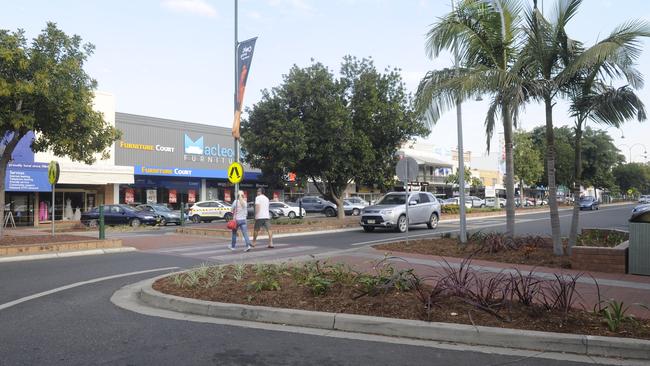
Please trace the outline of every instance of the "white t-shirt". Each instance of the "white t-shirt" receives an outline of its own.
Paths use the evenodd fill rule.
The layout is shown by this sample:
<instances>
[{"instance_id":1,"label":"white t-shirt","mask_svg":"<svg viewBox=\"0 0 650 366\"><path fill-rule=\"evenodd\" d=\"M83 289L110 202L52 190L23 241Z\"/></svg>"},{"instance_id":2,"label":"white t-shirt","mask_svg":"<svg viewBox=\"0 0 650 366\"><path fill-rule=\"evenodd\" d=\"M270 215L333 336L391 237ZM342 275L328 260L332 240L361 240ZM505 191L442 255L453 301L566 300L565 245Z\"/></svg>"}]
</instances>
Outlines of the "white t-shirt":
<instances>
[{"instance_id":1,"label":"white t-shirt","mask_svg":"<svg viewBox=\"0 0 650 366\"><path fill-rule=\"evenodd\" d=\"M255 215L255 219L270 219L269 206L269 200L265 195L261 194L256 196L255 201L256 210Z\"/></svg>"}]
</instances>

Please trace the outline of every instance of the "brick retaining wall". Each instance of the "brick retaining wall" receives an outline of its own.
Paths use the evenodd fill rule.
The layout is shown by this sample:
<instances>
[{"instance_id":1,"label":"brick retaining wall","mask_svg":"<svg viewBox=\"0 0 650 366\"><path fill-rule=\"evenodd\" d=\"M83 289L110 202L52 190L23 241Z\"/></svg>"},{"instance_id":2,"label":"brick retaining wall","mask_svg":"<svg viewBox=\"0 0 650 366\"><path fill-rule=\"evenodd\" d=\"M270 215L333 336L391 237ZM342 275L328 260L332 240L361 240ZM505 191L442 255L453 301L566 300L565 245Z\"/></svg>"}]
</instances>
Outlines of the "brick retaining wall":
<instances>
[{"instance_id":1,"label":"brick retaining wall","mask_svg":"<svg viewBox=\"0 0 650 366\"><path fill-rule=\"evenodd\" d=\"M122 247L122 239L108 239L106 240L87 240L66 242L42 244L40 245L24 245L0 246L0 256L10 256L27 255L51 253L55 252L76 251L98 249L115 248Z\"/></svg>"},{"instance_id":2,"label":"brick retaining wall","mask_svg":"<svg viewBox=\"0 0 650 366\"><path fill-rule=\"evenodd\" d=\"M572 269L612 273L627 273L627 260L629 243L626 241L613 248L578 246L573 247L570 260Z\"/></svg>"}]
</instances>

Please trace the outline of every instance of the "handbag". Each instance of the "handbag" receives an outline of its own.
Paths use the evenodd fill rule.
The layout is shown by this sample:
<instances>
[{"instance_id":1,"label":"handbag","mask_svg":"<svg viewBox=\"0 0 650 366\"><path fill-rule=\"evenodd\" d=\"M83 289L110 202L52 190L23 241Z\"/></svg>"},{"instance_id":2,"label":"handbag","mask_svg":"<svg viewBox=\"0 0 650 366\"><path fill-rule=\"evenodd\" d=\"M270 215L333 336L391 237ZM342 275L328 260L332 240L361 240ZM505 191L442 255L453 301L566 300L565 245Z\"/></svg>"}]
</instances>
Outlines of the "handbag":
<instances>
[{"instance_id":1,"label":"handbag","mask_svg":"<svg viewBox=\"0 0 650 366\"><path fill-rule=\"evenodd\" d=\"M235 218L236 216L237 208L235 205L235 208L233 212L233 219L229 220L227 224L227 228L234 231L235 230L237 229L237 223Z\"/></svg>"}]
</instances>

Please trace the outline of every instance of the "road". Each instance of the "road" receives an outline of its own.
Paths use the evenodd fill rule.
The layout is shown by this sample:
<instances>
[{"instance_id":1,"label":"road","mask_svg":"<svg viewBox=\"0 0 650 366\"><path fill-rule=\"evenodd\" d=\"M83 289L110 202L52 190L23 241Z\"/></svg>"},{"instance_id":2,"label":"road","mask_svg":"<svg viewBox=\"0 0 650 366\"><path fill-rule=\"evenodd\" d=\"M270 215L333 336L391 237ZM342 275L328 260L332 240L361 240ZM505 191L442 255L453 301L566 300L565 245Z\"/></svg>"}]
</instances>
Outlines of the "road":
<instances>
[{"instance_id":1,"label":"road","mask_svg":"<svg viewBox=\"0 0 650 366\"><path fill-rule=\"evenodd\" d=\"M192 267L206 261L227 262L229 258L261 259L354 248L399 237L396 233L381 232L365 233L359 230L325 234L277 238L275 250L257 249L250 253L209 253L214 250L222 250L225 242L206 238L188 237L181 238L167 230L164 234L146 232L113 234L144 249L138 252L7 263L0 264L0 365L44 364L49 365L472 365L593 365L593 360L580 357L442 344L340 333L318 334L306 329L291 329L278 325L255 327L243 323L219 324L169 319L138 314L115 306L110 300L113 293L125 285L182 268ZM612 227L624 227L629 207L620 206L582 215L586 227L602 223ZM548 222L542 213L522 216L518 224L518 232L543 232ZM473 229L502 229L504 219L491 218L470 221ZM454 230L454 223L445 223L436 231L413 228L411 237L424 237ZM608 364L626 364L609 360ZM258 253L275 253L265 256Z\"/></svg>"}]
</instances>

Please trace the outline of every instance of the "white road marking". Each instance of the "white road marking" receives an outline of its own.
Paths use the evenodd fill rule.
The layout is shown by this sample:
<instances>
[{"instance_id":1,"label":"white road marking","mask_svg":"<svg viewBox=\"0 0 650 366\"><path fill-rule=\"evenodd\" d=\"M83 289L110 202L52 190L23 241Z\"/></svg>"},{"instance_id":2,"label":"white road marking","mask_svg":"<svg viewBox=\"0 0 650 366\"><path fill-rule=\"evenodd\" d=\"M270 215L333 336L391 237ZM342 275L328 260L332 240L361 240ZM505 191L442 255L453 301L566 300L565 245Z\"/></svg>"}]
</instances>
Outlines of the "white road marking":
<instances>
[{"instance_id":1,"label":"white road marking","mask_svg":"<svg viewBox=\"0 0 650 366\"><path fill-rule=\"evenodd\" d=\"M235 254L209 257L211 259L220 260L224 260L235 259L235 257L240 258L237 254L241 254L241 258L248 260L249 259L268 257L280 254L280 255L285 254L291 253L302 252L312 250L318 248L313 246L299 246L295 247L280 249L270 249L262 251L241 252L235 252Z\"/></svg>"},{"instance_id":2,"label":"white road marking","mask_svg":"<svg viewBox=\"0 0 650 366\"><path fill-rule=\"evenodd\" d=\"M209 251L187 252L182 254L184 255L193 256L197 256L209 254L215 255L221 253L230 253L231 251L228 247L224 247L222 248ZM289 244L276 244L275 247L279 248L289 246ZM237 250L243 250L243 247L240 246Z\"/></svg>"},{"instance_id":3,"label":"white road marking","mask_svg":"<svg viewBox=\"0 0 650 366\"><path fill-rule=\"evenodd\" d=\"M69 289L85 285L118 278L148 273L161 271L178 269L180 267L166 267L164 268L160 268L148 270L126 273L115 275L103 277L85 281L79 282L56 288L35 294L28 296L9 302L0 305L0 311L9 308L27 301L35 299L59 292Z\"/></svg>"}]
</instances>

